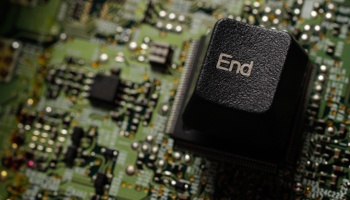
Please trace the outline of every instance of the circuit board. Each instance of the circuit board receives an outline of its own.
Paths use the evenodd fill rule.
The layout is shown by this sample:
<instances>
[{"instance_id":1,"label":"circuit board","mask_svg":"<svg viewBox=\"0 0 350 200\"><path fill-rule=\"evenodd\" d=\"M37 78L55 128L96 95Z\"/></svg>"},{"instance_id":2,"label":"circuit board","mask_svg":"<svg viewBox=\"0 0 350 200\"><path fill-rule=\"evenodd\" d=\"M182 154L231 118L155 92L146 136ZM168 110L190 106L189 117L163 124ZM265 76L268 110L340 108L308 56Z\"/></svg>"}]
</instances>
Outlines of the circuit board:
<instances>
[{"instance_id":1,"label":"circuit board","mask_svg":"<svg viewBox=\"0 0 350 200\"><path fill-rule=\"evenodd\" d=\"M0 194L0 199L136 199L164 200L177 199L209 200L220 199L319 199L350 199L349 182L350 146L349 136L350 118L350 89L349 85L350 69L350 0L285 0L213 0L209 1L191 0L156 0L152 1L130 0L1 0L0 5ZM241 165L226 159L217 159L219 153L205 154L179 148L179 142L171 134L180 89L186 85L183 79L201 47L201 41L221 18L229 18L249 24L289 32L307 53L314 70L311 82L311 90L302 128L303 141L296 164L274 170L260 170L255 167Z\"/></svg>"}]
</instances>

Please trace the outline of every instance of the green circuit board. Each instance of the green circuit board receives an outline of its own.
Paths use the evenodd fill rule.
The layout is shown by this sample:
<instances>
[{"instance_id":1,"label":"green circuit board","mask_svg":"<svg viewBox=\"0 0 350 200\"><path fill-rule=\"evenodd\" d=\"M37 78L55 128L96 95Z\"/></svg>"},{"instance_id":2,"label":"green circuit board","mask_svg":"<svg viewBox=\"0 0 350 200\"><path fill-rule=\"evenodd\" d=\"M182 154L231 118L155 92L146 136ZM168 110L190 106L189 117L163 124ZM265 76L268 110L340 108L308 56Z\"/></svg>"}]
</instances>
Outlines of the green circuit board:
<instances>
[{"instance_id":1,"label":"green circuit board","mask_svg":"<svg viewBox=\"0 0 350 200\"><path fill-rule=\"evenodd\" d=\"M129 0L1 0L0 5L0 199L145 199L156 200L186 199L201 200L228 199L319 199L350 199L349 182L350 146L349 136L350 118L350 89L349 85L350 69L350 0L283 0L214 0L210 1L188 0L157 0L153 1ZM173 104L184 73L202 36L206 35L220 18L230 18L250 24L289 32L308 53L311 65L316 69L303 129L304 143L296 166L275 172L257 171L240 165L208 158L190 151L181 150L176 147L176 141L168 131ZM168 65L154 67L151 62L154 48L165 48L172 52ZM115 84L117 100L108 105L98 101L111 95L107 89L114 80L119 82ZM102 81L98 88L94 87L98 76Z\"/></svg>"}]
</instances>

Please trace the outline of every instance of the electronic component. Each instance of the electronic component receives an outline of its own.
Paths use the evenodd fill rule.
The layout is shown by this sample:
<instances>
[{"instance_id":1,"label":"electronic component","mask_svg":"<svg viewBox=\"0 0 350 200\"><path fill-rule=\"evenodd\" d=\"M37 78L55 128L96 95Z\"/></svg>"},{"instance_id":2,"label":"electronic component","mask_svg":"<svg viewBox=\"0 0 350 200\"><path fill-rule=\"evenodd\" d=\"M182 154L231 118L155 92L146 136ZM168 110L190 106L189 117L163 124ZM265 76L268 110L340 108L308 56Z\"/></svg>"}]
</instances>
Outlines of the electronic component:
<instances>
[{"instance_id":1,"label":"electronic component","mask_svg":"<svg viewBox=\"0 0 350 200\"><path fill-rule=\"evenodd\" d=\"M176 129L172 133L175 138L200 145L198 151L204 150L201 146L210 147L216 150L220 149L223 156L229 154L235 154L232 159L241 163L250 162L249 159L255 159L256 163L268 162L272 166L276 166L286 161L293 163L296 155L297 147L301 140L300 132L301 116L304 112L305 95L307 97L308 84L312 68L308 66L308 58L304 51L288 33L252 26L229 19L222 19L217 22L213 30L210 41L197 82L193 80L196 85L183 113L183 122L187 128L176 125ZM195 145L187 144L188 149L196 149ZM216 154L212 158L217 158Z\"/></svg>"},{"instance_id":2,"label":"electronic component","mask_svg":"<svg viewBox=\"0 0 350 200\"><path fill-rule=\"evenodd\" d=\"M144 16L142 20L143 23L149 23L149 22L152 18L152 16L154 12L154 2L150 0L149 2L148 0L147 6L144 12Z\"/></svg>"},{"instance_id":3,"label":"electronic component","mask_svg":"<svg viewBox=\"0 0 350 200\"><path fill-rule=\"evenodd\" d=\"M333 174L331 176L330 185L332 188L336 188L337 186L338 176Z\"/></svg>"},{"instance_id":4,"label":"electronic component","mask_svg":"<svg viewBox=\"0 0 350 200\"><path fill-rule=\"evenodd\" d=\"M75 159L77 156L77 147L73 146L69 146L65 154L64 160L66 164L68 167L72 167L74 164Z\"/></svg>"},{"instance_id":5,"label":"electronic component","mask_svg":"<svg viewBox=\"0 0 350 200\"><path fill-rule=\"evenodd\" d=\"M18 58L20 52L23 46L21 42L10 39L0 38L0 82L9 82L11 79L14 73L15 68Z\"/></svg>"},{"instance_id":6,"label":"electronic component","mask_svg":"<svg viewBox=\"0 0 350 200\"><path fill-rule=\"evenodd\" d=\"M94 83L91 87L90 95L89 98L94 101L103 102L113 104L115 100L119 85L120 85L120 79L116 76L107 76L99 74L97 74L94 79Z\"/></svg>"},{"instance_id":7,"label":"electronic component","mask_svg":"<svg viewBox=\"0 0 350 200\"><path fill-rule=\"evenodd\" d=\"M90 199L93 200L100 200L100 195L92 195Z\"/></svg>"},{"instance_id":8,"label":"electronic component","mask_svg":"<svg viewBox=\"0 0 350 200\"><path fill-rule=\"evenodd\" d=\"M172 181L171 183L173 187L175 187L176 190L182 192L188 189L189 188L188 184L185 183L180 181Z\"/></svg>"},{"instance_id":9,"label":"electronic component","mask_svg":"<svg viewBox=\"0 0 350 200\"><path fill-rule=\"evenodd\" d=\"M344 138L347 132L347 130L345 124L340 124L339 132L339 136L340 138Z\"/></svg>"},{"instance_id":10,"label":"electronic component","mask_svg":"<svg viewBox=\"0 0 350 200\"><path fill-rule=\"evenodd\" d=\"M316 178L316 174L315 173L309 172L307 171L304 176L309 179L315 180Z\"/></svg>"},{"instance_id":11,"label":"electronic component","mask_svg":"<svg viewBox=\"0 0 350 200\"><path fill-rule=\"evenodd\" d=\"M330 43L329 42L328 47L326 51L327 55L333 56L334 54L335 48L335 44L334 43Z\"/></svg>"},{"instance_id":12,"label":"electronic component","mask_svg":"<svg viewBox=\"0 0 350 200\"><path fill-rule=\"evenodd\" d=\"M101 153L105 155L108 159L111 159L117 157L118 153L116 150L114 150L106 148L102 148L101 151Z\"/></svg>"},{"instance_id":13,"label":"electronic component","mask_svg":"<svg viewBox=\"0 0 350 200\"><path fill-rule=\"evenodd\" d=\"M18 146L22 146L20 145L24 144L25 140L25 135L23 130L19 130L15 132L11 135L11 138L12 142L18 145Z\"/></svg>"},{"instance_id":14,"label":"electronic component","mask_svg":"<svg viewBox=\"0 0 350 200\"><path fill-rule=\"evenodd\" d=\"M183 167L182 165L175 164L173 163L171 167L172 171L174 171L176 173L182 171Z\"/></svg>"},{"instance_id":15,"label":"electronic component","mask_svg":"<svg viewBox=\"0 0 350 200\"><path fill-rule=\"evenodd\" d=\"M108 180L106 174L99 172L98 172L95 180L94 181L94 185L96 194L101 195L105 194L104 193L104 187L108 182Z\"/></svg>"},{"instance_id":16,"label":"electronic component","mask_svg":"<svg viewBox=\"0 0 350 200\"><path fill-rule=\"evenodd\" d=\"M74 126L73 132L71 137L73 145L76 145L74 146L79 147L80 145L80 141L84 135L84 131L83 128L82 128L78 126L76 126L75 128Z\"/></svg>"},{"instance_id":17,"label":"electronic component","mask_svg":"<svg viewBox=\"0 0 350 200\"><path fill-rule=\"evenodd\" d=\"M326 173L322 171L321 170L320 175L319 184L322 185L324 185L326 183L327 177L327 173Z\"/></svg>"},{"instance_id":18,"label":"electronic component","mask_svg":"<svg viewBox=\"0 0 350 200\"><path fill-rule=\"evenodd\" d=\"M173 51L170 45L170 44L165 43L156 41L151 42L150 51L148 58L149 62L155 69L163 71L166 70L167 66L169 66L171 62L172 56Z\"/></svg>"}]
</instances>

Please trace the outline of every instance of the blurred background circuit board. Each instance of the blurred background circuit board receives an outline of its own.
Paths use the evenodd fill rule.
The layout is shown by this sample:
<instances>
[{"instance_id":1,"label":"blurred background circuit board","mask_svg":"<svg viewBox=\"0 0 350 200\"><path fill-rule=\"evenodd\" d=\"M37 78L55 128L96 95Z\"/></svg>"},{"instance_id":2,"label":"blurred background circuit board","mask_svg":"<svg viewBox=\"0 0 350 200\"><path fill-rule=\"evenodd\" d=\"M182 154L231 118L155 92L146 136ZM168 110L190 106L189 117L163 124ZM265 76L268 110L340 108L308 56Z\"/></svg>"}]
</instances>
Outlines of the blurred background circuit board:
<instances>
[{"instance_id":1,"label":"blurred background circuit board","mask_svg":"<svg viewBox=\"0 0 350 200\"><path fill-rule=\"evenodd\" d=\"M350 90L349 86L350 66L350 0L344 0L251 0L156 0L152 1L134 0L0 0L0 199L109 199L158 199L165 200L178 199L187 200L242 199L246 200L265 199L275 200L290 199L350 199L349 182L350 145L349 137L350 115ZM206 35L220 18L230 18L250 24L289 32L308 53L311 65L316 69L303 127L304 142L298 160L294 165L273 171L261 170L231 162L222 155L218 161L215 153L207 155L177 148L177 140L171 136L171 128L177 92L185 85L182 76L198 57L201 45L201 37Z\"/></svg>"}]
</instances>

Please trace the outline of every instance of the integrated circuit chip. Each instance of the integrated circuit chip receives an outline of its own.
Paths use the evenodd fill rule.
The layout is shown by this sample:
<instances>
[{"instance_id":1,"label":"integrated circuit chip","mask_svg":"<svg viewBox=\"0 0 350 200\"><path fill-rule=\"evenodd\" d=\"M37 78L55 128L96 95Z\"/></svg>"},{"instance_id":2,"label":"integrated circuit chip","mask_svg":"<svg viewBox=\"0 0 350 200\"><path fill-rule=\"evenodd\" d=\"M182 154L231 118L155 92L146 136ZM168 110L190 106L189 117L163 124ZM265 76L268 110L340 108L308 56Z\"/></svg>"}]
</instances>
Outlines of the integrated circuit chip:
<instances>
[{"instance_id":1,"label":"integrated circuit chip","mask_svg":"<svg viewBox=\"0 0 350 200\"><path fill-rule=\"evenodd\" d=\"M92 100L105 102L110 103L114 103L118 88L120 84L120 80L118 77L114 76L109 76L98 74L97 74L94 80L94 82L91 88L90 95L90 99Z\"/></svg>"}]
</instances>

